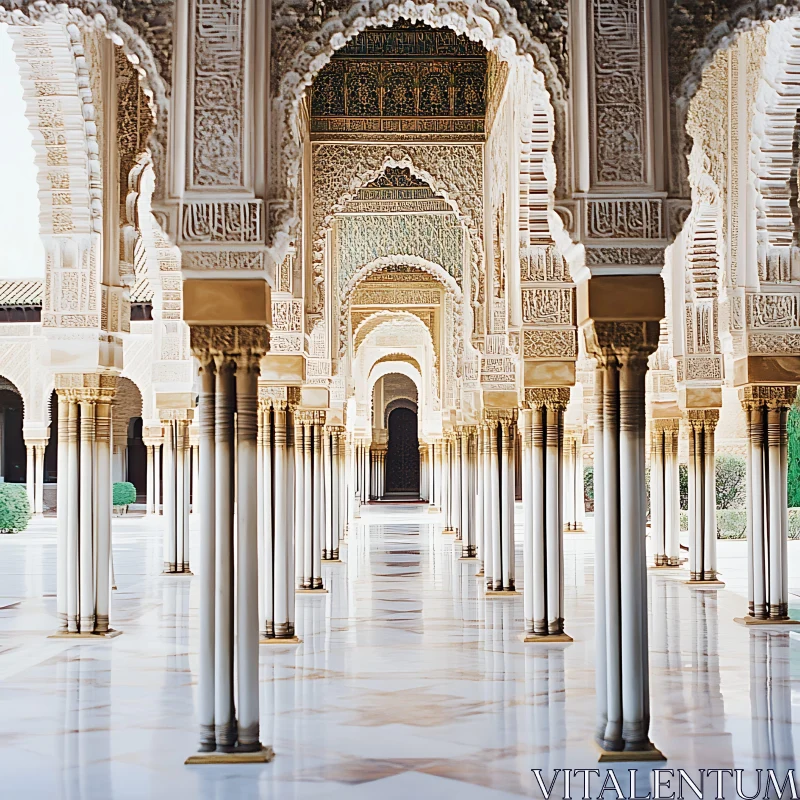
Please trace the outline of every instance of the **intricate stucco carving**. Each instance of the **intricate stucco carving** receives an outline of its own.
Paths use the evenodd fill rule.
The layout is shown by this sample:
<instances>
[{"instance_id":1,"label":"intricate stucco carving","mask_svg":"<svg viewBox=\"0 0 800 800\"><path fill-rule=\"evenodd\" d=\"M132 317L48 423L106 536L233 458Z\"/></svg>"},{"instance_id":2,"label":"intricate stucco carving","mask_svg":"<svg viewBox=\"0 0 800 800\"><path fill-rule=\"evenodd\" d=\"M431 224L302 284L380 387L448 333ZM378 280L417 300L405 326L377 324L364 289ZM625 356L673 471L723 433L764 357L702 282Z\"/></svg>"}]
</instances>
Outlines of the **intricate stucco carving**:
<instances>
[{"instance_id":1,"label":"intricate stucco carving","mask_svg":"<svg viewBox=\"0 0 800 800\"><path fill-rule=\"evenodd\" d=\"M565 108L564 83L553 64L547 47L531 37L529 31L505 0L469 0L456 4L438 0L434 3L408 0L398 4L392 0L377 0L370 4L368 14L363 3L345 0L313 5L307 0L284 0L276 5L273 14L272 73L276 98L272 108L278 117L279 133L274 140L271 195L276 199L270 209L270 236L278 261L289 241L290 229L297 222L296 197L301 159L298 119L300 101L316 73L328 62L333 51L368 27L391 24L401 17L439 27L446 26L484 44L507 58L517 53L530 54L546 85L555 110L557 131L562 129ZM551 3L537 3L530 11L529 21L544 19L544 27L562 20L554 11ZM549 30L554 44L561 35L562 39L556 50L561 51L567 29L558 34L555 27ZM561 155L558 160L560 166L566 165ZM565 167L559 174L568 174Z\"/></svg>"},{"instance_id":2,"label":"intricate stucco carving","mask_svg":"<svg viewBox=\"0 0 800 800\"><path fill-rule=\"evenodd\" d=\"M471 235L475 254L480 258L481 249L480 240L482 215L483 171L482 148L478 145L351 145L325 144L313 148L314 177L315 175L313 210L314 249L313 256L315 294L312 300L314 310L322 309L323 293L325 238L336 213L343 211L347 203L354 198L358 190L373 182L389 167L408 168L413 175L429 184L435 193L440 195L450 202L460 221L466 225Z\"/></svg>"},{"instance_id":3,"label":"intricate stucco carving","mask_svg":"<svg viewBox=\"0 0 800 800\"><path fill-rule=\"evenodd\" d=\"M462 280L463 247L464 241L463 230L454 215L448 214L443 215L418 214L410 215L395 214L376 216L345 216L338 219L336 225L337 270L339 287L343 288L358 268L379 258L409 254L440 264L457 282Z\"/></svg>"}]
</instances>

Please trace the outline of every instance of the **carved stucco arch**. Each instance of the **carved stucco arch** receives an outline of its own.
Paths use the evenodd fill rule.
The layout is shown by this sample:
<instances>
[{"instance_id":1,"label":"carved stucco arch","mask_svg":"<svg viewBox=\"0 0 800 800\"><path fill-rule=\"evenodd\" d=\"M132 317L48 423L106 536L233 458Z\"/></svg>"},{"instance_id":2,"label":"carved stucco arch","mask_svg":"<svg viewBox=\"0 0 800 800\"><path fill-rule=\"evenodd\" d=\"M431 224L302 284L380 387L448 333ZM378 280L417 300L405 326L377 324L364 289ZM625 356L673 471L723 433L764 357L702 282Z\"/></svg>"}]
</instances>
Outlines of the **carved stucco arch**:
<instances>
[{"instance_id":1,"label":"carved stucco arch","mask_svg":"<svg viewBox=\"0 0 800 800\"><path fill-rule=\"evenodd\" d=\"M129 59L137 68L141 76L143 88L160 120L165 119L167 114L170 76L162 76L151 47L120 13L115 4L101 0L70 0L56 3L39 0L35 2L21 2L17 0L0 0L0 22L21 26L32 26L52 21L65 25L73 24L83 29L102 30L117 44L122 46Z\"/></svg>"},{"instance_id":2,"label":"carved stucco arch","mask_svg":"<svg viewBox=\"0 0 800 800\"><path fill-rule=\"evenodd\" d=\"M791 249L797 240L792 207L796 190L797 174L795 138L798 132L798 115L800 111L800 76L797 72L797 63L800 58L800 18L784 24L772 26L767 36L766 52L762 67L762 73L756 96L751 139L751 167L755 176L759 272L762 278L789 280Z\"/></svg>"},{"instance_id":3,"label":"carved stucco arch","mask_svg":"<svg viewBox=\"0 0 800 800\"><path fill-rule=\"evenodd\" d=\"M683 70L683 76L676 82L677 88L675 99L680 107L687 107L692 98L701 86L705 69L711 63L718 52L727 48L742 34L767 21L777 21L797 15L800 11L800 0L751 0L743 2L734 2L730 4L721 4L718 13L700 17L700 25L696 20L688 19L682 28L676 17L671 19L671 37L691 36L697 47L684 48L685 52L678 58L673 59L672 68ZM704 13L706 4L701 2L697 6L698 12Z\"/></svg>"},{"instance_id":4,"label":"carved stucco arch","mask_svg":"<svg viewBox=\"0 0 800 800\"><path fill-rule=\"evenodd\" d=\"M430 342L434 355L434 366L437 362L436 350L433 344L432 333L424 323L415 315L411 312L400 309L386 309L377 311L366 318L361 322L353 333L354 353L357 355L360 346L364 344L367 337L382 324L399 319L420 324L427 330L430 338Z\"/></svg>"},{"instance_id":5,"label":"carved stucco arch","mask_svg":"<svg viewBox=\"0 0 800 800\"><path fill-rule=\"evenodd\" d=\"M324 258L327 234L332 229L336 214L341 213L358 192L382 176L391 168L408 169L413 176L427 184L435 194L440 194L451 207L458 220L467 230L472 247L470 263L474 272L482 269L484 256L482 239L483 213L483 160L480 147L475 145L461 145L462 151L473 154L472 169L458 169L458 165L453 163L454 153L452 146L422 145L398 145L387 143L343 148L337 145L321 146L315 150L315 173L329 176L328 182L318 181L314 194L313 209L313 245L312 264L315 285L324 283ZM336 164L325 164L327 154L350 159L343 169L338 169ZM430 158L430 154L439 154L442 159ZM422 160L429 169L422 167ZM473 284L478 285L473 275Z\"/></svg>"},{"instance_id":6,"label":"carved stucco arch","mask_svg":"<svg viewBox=\"0 0 800 800\"><path fill-rule=\"evenodd\" d=\"M546 46L533 37L506 0L465 0L459 3L419 0L375 0L367 6L362 0L352 0L349 8L333 10L325 20L317 19L311 30L303 31L291 2L286 1L275 10L273 18L284 44L273 59L273 73L278 84L275 109L283 117L277 121L282 128L277 141L280 161L274 183L277 193L284 198L274 205L274 221L270 234L270 243L276 263L281 262L289 245L293 228L298 222L296 204L299 172L302 158L299 131L299 103L316 75L329 60L334 52L367 28L392 25L401 18L424 23L435 28L446 27L477 41L506 60L514 56L530 57L549 96L556 122L556 158L561 176L567 175L563 138L567 105L565 88Z\"/></svg>"},{"instance_id":7,"label":"carved stucco arch","mask_svg":"<svg viewBox=\"0 0 800 800\"><path fill-rule=\"evenodd\" d=\"M0 378L9 383L21 398L23 426L24 427L29 411L29 398L30 394L29 379L22 368L21 370L18 365L5 358L0 364Z\"/></svg>"},{"instance_id":8,"label":"carved stucco arch","mask_svg":"<svg viewBox=\"0 0 800 800\"><path fill-rule=\"evenodd\" d=\"M347 342L350 314L351 297L358 285L371 275L386 269L391 266L409 266L414 267L430 275L442 284L453 305L456 324L451 332L450 343L453 354L458 353L458 342L463 341L464 323L464 310L461 290L454 278L440 265L417 256L399 255L378 258L361 267L353 274L343 290L341 299L340 336L339 357L343 357L347 350ZM471 313L471 309L467 308L465 313ZM443 313L445 309L444 303L442 309Z\"/></svg>"},{"instance_id":9,"label":"carved stucco arch","mask_svg":"<svg viewBox=\"0 0 800 800\"><path fill-rule=\"evenodd\" d=\"M408 363L399 361L393 362L389 361L376 364L370 369L367 387L367 398L372 398L374 390L375 383L381 378L391 374L398 374L407 376L415 385L417 390L418 405L424 405L424 382L421 373Z\"/></svg>"}]
</instances>

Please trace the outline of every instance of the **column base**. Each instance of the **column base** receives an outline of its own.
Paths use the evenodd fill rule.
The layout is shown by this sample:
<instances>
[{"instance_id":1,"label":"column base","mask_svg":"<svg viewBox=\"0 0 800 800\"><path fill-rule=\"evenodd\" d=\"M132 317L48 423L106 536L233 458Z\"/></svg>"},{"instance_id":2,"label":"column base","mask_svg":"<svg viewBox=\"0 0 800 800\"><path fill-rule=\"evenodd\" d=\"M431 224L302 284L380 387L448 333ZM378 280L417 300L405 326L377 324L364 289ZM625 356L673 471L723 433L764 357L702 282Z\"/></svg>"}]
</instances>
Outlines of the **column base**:
<instances>
[{"instance_id":1,"label":"column base","mask_svg":"<svg viewBox=\"0 0 800 800\"><path fill-rule=\"evenodd\" d=\"M485 574L483 568L482 568L472 577L479 578L484 578ZM481 559L475 558L479 561Z\"/></svg>"},{"instance_id":2,"label":"column base","mask_svg":"<svg viewBox=\"0 0 800 800\"><path fill-rule=\"evenodd\" d=\"M190 571L171 571L165 570L161 572L161 576L166 577L193 577L194 573Z\"/></svg>"},{"instance_id":3,"label":"column base","mask_svg":"<svg viewBox=\"0 0 800 800\"><path fill-rule=\"evenodd\" d=\"M682 582L692 588L700 590L704 589L713 590L719 589L725 587L725 582L718 580L687 580Z\"/></svg>"},{"instance_id":4,"label":"column base","mask_svg":"<svg viewBox=\"0 0 800 800\"><path fill-rule=\"evenodd\" d=\"M322 559L321 561L322 565L333 564L340 564L347 563L338 558L336 559Z\"/></svg>"},{"instance_id":5,"label":"column base","mask_svg":"<svg viewBox=\"0 0 800 800\"><path fill-rule=\"evenodd\" d=\"M442 529L442 534L449 535L455 535L455 531L454 529L449 527L446 527Z\"/></svg>"},{"instance_id":6,"label":"column base","mask_svg":"<svg viewBox=\"0 0 800 800\"><path fill-rule=\"evenodd\" d=\"M268 645L285 645L290 646L302 644L302 640L297 636L286 638L278 638L274 637L268 638L259 638L259 644Z\"/></svg>"},{"instance_id":7,"label":"column base","mask_svg":"<svg viewBox=\"0 0 800 800\"><path fill-rule=\"evenodd\" d=\"M664 761L668 760L655 746L650 743L648 749L638 750L632 750L612 751L604 749L595 741L595 745L599 752L598 763L605 763Z\"/></svg>"},{"instance_id":8,"label":"column base","mask_svg":"<svg viewBox=\"0 0 800 800\"><path fill-rule=\"evenodd\" d=\"M481 560L480 559L474 556L469 557L467 556L462 556L458 558L459 563L460 562L466 562L470 563L474 562L478 562Z\"/></svg>"},{"instance_id":9,"label":"column base","mask_svg":"<svg viewBox=\"0 0 800 800\"><path fill-rule=\"evenodd\" d=\"M558 644L566 644L574 642L573 638L563 632L562 634L550 634L546 635L526 634L522 634L521 641L525 643Z\"/></svg>"},{"instance_id":10,"label":"column base","mask_svg":"<svg viewBox=\"0 0 800 800\"><path fill-rule=\"evenodd\" d=\"M568 533L584 533L586 532L582 524L578 524L574 526L568 525L570 524L565 524L563 528L563 532Z\"/></svg>"},{"instance_id":11,"label":"column base","mask_svg":"<svg viewBox=\"0 0 800 800\"><path fill-rule=\"evenodd\" d=\"M259 763L269 763L274 759L275 755L273 748L269 746L262 746L261 751L247 752L238 752L224 753L220 752L198 753L187 758L184 763L188 765L211 764L236 764Z\"/></svg>"},{"instance_id":12,"label":"column base","mask_svg":"<svg viewBox=\"0 0 800 800\"><path fill-rule=\"evenodd\" d=\"M435 514L436 514L440 513L439 509L435 506L429 506L428 513Z\"/></svg>"},{"instance_id":13,"label":"column base","mask_svg":"<svg viewBox=\"0 0 800 800\"><path fill-rule=\"evenodd\" d=\"M65 632L61 630L47 636L48 639L74 639L95 640L112 639L122 634L121 630L108 629L108 631L97 633Z\"/></svg>"},{"instance_id":14,"label":"column base","mask_svg":"<svg viewBox=\"0 0 800 800\"><path fill-rule=\"evenodd\" d=\"M497 598L512 597L521 596L522 593L515 590L486 590L485 595L486 598Z\"/></svg>"},{"instance_id":15,"label":"column base","mask_svg":"<svg viewBox=\"0 0 800 800\"><path fill-rule=\"evenodd\" d=\"M683 569L680 565L658 564L651 564L646 568L650 571L675 571Z\"/></svg>"},{"instance_id":16,"label":"column base","mask_svg":"<svg viewBox=\"0 0 800 800\"><path fill-rule=\"evenodd\" d=\"M327 594L328 590L324 588L298 588L295 590L296 594L310 594L314 595Z\"/></svg>"},{"instance_id":17,"label":"column base","mask_svg":"<svg viewBox=\"0 0 800 800\"><path fill-rule=\"evenodd\" d=\"M788 627L800 625L800 620L788 619L758 619L750 615L745 615L747 616L734 618L734 622L741 625L748 626L771 626Z\"/></svg>"}]
</instances>

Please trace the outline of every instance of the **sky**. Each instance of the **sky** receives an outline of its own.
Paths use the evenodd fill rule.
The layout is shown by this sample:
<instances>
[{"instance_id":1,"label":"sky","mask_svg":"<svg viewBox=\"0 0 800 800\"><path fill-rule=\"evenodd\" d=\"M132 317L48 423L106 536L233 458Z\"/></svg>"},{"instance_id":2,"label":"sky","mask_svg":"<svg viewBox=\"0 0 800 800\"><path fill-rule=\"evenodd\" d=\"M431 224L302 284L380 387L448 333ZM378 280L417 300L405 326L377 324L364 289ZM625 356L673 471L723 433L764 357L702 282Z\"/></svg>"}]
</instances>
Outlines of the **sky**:
<instances>
[{"instance_id":1,"label":"sky","mask_svg":"<svg viewBox=\"0 0 800 800\"><path fill-rule=\"evenodd\" d=\"M39 211L37 175L31 136L28 125L19 74L13 55L11 40L5 24L0 24L0 280L44 277L44 250L39 234Z\"/></svg>"}]
</instances>

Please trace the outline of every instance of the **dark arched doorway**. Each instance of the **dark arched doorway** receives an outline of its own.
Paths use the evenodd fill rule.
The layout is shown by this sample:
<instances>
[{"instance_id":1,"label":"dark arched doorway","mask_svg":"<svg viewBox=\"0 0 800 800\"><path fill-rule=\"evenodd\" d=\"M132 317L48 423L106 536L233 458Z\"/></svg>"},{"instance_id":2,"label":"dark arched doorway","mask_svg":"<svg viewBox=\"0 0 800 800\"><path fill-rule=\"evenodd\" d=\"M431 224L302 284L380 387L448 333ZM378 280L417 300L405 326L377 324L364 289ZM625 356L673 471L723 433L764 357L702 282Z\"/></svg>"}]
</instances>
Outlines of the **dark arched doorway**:
<instances>
[{"instance_id":1,"label":"dark arched doorway","mask_svg":"<svg viewBox=\"0 0 800 800\"><path fill-rule=\"evenodd\" d=\"M416 499L419 495L419 470L418 427L417 414L410 409L401 407L391 411L388 420L388 450L386 458L386 495L413 495Z\"/></svg>"}]
</instances>

